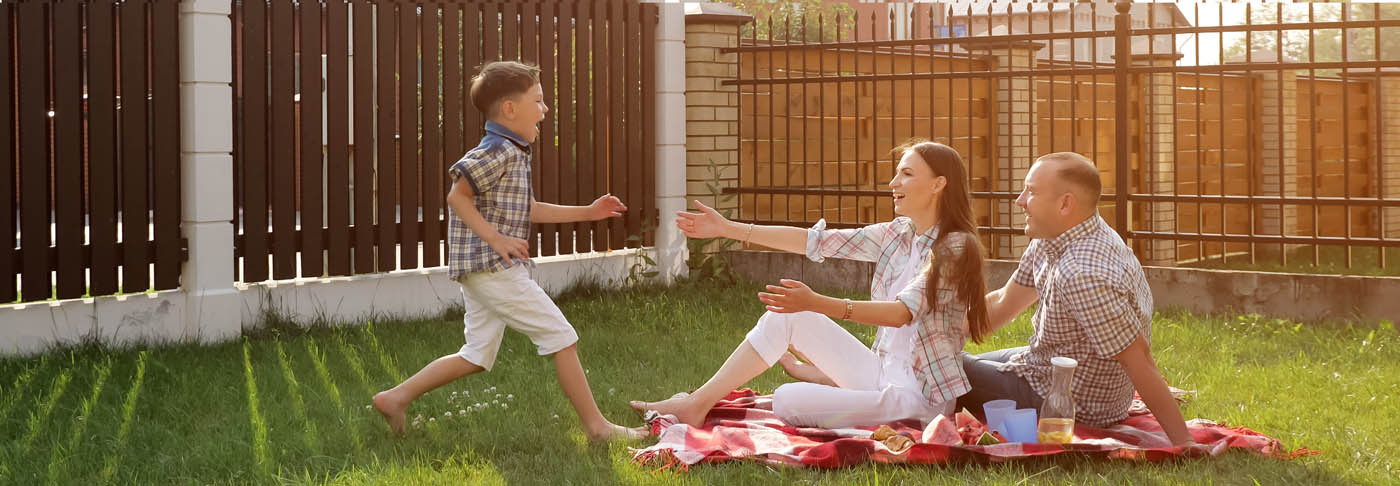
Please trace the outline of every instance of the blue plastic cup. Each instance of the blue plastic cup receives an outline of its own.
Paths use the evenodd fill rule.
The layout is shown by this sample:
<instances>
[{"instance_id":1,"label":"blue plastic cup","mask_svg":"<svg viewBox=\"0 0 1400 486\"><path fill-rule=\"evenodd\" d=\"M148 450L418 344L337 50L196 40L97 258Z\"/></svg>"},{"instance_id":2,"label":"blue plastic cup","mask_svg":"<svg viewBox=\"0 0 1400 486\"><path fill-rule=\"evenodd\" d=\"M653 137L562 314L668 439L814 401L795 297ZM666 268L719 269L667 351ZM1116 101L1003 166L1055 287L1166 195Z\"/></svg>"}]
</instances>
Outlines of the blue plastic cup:
<instances>
[{"instance_id":1,"label":"blue plastic cup","mask_svg":"<svg viewBox=\"0 0 1400 486\"><path fill-rule=\"evenodd\" d=\"M989 401L984 404L984 410L988 428L998 432L1007 437L1007 432L1003 425L1003 419L1008 412L1015 410L1016 404L1015 400L1007 400L1006 399Z\"/></svg>"},{"instance_id":2,"label":"blue plastic cup","mask_svg":"<svg viewBox=\"0 0 1400 486\"><path fill-rule=\"evenodd\" d=\"M1004 417L1003 422L1006 432L1007 439L1014 442L1033 443L1038 443L1037 428L1037 410L1032 408L1010 410Z\"/></svg>"}]
</instances>

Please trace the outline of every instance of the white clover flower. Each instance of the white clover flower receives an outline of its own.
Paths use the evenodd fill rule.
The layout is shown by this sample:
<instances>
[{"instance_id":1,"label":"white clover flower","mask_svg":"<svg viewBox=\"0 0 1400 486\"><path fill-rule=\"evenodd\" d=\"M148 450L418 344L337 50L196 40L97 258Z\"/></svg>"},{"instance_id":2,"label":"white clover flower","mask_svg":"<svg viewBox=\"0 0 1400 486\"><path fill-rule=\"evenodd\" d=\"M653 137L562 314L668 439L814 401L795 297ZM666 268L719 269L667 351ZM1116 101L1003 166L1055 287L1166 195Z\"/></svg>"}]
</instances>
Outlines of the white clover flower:
<instances>
[{"instance_id":1,"label":"white clover flower","mask_svg":"<svg viewBox=\"0 0 1400 486\"><path fill-rule=\"evenodd\" d=\"M429 418L428 421L430 422L434 422L435 420L435 418Z\"/></svg>"},{"instance_id":2,"label":"white clover flower","mask_svg":"<svg viewBox=\"0 0 1400 486\"><path fill-rule=\"evenodd\" d=\"M494 400L493 399L492 404L498 404L499 402L498 400Z\"/></svg>"},{"instance_id":3,"label":"white clover flower","mask_svg":"<svg viewBox=\"0 0 1400 486\"><path fill-rule=\"evenodd\" d=\"M508 408L508 404L504 403L502 403L501 406L503 409Z\"/></svg>"},{"instance_id":4,"label":"white clover flower","mask_svg":"<svg viewBox=\"0 0 1400 486\"><path fill-rule=\"evenodd\" d=\"M467 412L467 410L465 409L460 409L458 413L460 415L465 415Z\"/></svg>"},{"instance_id":5,"label":"white clover flower","mask_svg":"<svg viewBox=\"0 0 1400 486\"><path fill-rule=\"evenodd\" d=\"M616 391L616 389L614 388L609 388L608 393L610 395L615 395Z\"/></svg>"},{"instance_id":6,"label":"white clover flower","mask_svg":"<svg viewBox=\"0 0 1400 486\"><path fill-rule=\"evenodd\" d=\"M365 405L365 409L371 409L372 407L372 405Z\"/></svg>"},{"instance_id":7,"label":"white clover flower","mask_svg":"<svg viewBox=\"0 0 1400 486\"><path fill-rule=\"evenodd\" d=\"M553 420L557 420L561 417L557 414L553 414L552 418Z\"/></svg>"},{"instance_id":8,"label":"white clover flower","mask_svg":"<svg viewBox=\"0 0 1400 486\"><path fill-rule=\"evenodd\" d=\"M513 400L514 397L513 394L509 394L505 397L508 399Z\"/></svg>"},{"instance_id":9,"label":"white clover flower","mask_svg":"<svg viewBox=\"0 0 1400 486\"><path fill-rule=\"evenodd\" d=\"M446 412L445 411L444 417L448 417L449 418L453 416L453 413L450 411Z\"/></svg>"}]
</instances>

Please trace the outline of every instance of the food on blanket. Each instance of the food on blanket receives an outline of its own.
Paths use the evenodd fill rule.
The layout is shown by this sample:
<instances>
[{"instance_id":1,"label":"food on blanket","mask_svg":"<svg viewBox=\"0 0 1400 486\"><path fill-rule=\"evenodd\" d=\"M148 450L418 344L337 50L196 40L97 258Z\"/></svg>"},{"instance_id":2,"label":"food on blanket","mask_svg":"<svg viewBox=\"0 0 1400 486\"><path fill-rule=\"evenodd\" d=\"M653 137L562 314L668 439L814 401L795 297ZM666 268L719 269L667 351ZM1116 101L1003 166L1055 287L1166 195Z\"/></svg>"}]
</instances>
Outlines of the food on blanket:
<instances>
[{"instance_id":1,"label":"food on blanket","mask_svg":"<svg viewBox=\"0 0 1400 486\"><path fill-rule=\"evenodd\" d=\"M897 454L905 451L912 447L914 443L913 437L906 432L897 432L892 428L887 425L882 425L871 434L871 439L883 443L888 449Z\"/></svg>"},{"instance_id":2,"label":"food on blanket","mask_svg":"<svg viewBox=\"0 0 1400 486\"><path fill-rule=\"evenodd\" d=\"M998 432L994 431L988 431L990 432L983 433L981 437L977 440L976 445L993 445L1001 443L1010 442Z\"/></svg>"},{"instance_id":3,"label":"food on blanket","mask_svg":"<svg viewBox=\"0 0 1400 486\"><path fill-rule=\"evenodd\" d=\"M889 437L882 442L888 449L897 454L905 452L913 446L915 442L907 433L901 433Z\"/></svg>"},{"instance_id":4,"label":"food on blanket","mask_svg":"<svg viewBox=\"0 0 1400 486\"><path fill-rule=\"evenodd\" d=\"M871 436L871 439L878 441L883 441L891 436L895 435L895 430L887 425L882 425L874 431Z\"/></svg>"},{"instance_id":5,"label":"food on blanket","mask_svg":"<svg viewBox=\"0 0 1400 486\"><path fill-rule=\"evenodd\" d=\"M975 418L966 408L955 415L956 421L956 431L964 444L977 444L981 439L981 437L989 431L988 427Z\"/></svg>"},{"instance_id":6,"label":"food on blanket","mask_svg":"<svg viewBox=\"0 0 1400 486\"><path fill-rule=\"evenodd\" d=\"M953 445L962 445L964 442L959 434L953 419L950 418L946 415L940 415L924 429L920 442L932 444Z\"/></svg>"},{"instance_id":7,"label":"food on blanket","mask_svg":"<svg viewBox=\"0 0 1400 486\"><path fill-rule=\"evenodd\" d=\"M1056 418L1043 418L1039 420L1038 431L1038 441L1041 443L1058 443L1063 444L1072 442L1073 438L1074 419Z\"/></svg>"}]
</instances>

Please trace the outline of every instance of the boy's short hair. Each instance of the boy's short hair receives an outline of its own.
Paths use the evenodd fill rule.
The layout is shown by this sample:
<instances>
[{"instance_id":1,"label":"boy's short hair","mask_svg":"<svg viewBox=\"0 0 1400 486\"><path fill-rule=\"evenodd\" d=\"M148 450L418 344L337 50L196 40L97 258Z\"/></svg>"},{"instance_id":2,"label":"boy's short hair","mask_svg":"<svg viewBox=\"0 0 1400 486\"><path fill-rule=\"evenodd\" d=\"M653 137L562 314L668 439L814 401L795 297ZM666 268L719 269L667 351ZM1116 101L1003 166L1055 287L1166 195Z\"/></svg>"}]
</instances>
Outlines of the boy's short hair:
<instances>
[{"instance_id":1,"label":"boy's short hair","mask_svg":"<svg viewBox=\"0 0 1400 486\"><path fill-rule=\"evenodd\" d=\"M496 61L484 65L471 81L469 93L473 105L489 118L496 116L502 101L528 92L534 85L539 83L540 68L533 65L512 61Z\"/></svg>"}]
</instances>

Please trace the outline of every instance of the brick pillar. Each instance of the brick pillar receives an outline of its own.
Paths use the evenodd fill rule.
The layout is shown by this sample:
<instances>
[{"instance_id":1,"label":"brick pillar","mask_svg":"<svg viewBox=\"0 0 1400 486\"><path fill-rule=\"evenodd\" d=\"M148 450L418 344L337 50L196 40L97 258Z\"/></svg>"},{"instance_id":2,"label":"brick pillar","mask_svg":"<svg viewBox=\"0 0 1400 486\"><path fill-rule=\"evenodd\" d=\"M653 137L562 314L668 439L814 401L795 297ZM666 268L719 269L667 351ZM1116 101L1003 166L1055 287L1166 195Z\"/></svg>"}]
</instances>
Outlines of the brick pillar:
<instances>
[{"instance_id":1,"label":"brick pillar","mask_svg":"<svg viewBox=\"0 0 1400 486\"><path fill-rule=\"evenodd\" d=\"M1297 105L1296 74L1291 72L1264 71L1258 75L1258 85L1257 100L1260 126L1256 133L1257 158L1255 164L1255 195L1289 197L1298 195L1297 126ZM1296 235L1298 226L1296 205L1261 204L1256 208L1254 225L1256 234L1267 235ZM1287 250L1296 245L1288 245Z\"/></svg>"},{"instance_id":2,"label":"brick pillar","mask_svg":"<svg viewBox=\"0 0 1400 486\"><path fill-rule=\"evenodd\" d=\"M737 79L739 66L737 53L724 53L721 49L738 47L739 26L752 20L752 16L724 4L714 3L687 3L685 13L685 73L687 193L689 199L697 199L717 209L738 209L738 197L726 203L712 196L707 183L717 182L720 187L737 187L739 182L738 129L739 96L737 87L723 85L721 81ZM715 182L710 170L711 161L719 168L719 180Z\"/></svg>"},{"instance_id":3,"label":"brick pillar","mask_svg":"<svg viewBox=\"0 0 1400 486\"><path fill-rule=\"evenodd\" d=\"M674 223L675 213L686 208L685 100L684 51L685 29L684 6L672 3L657 4L658 21L654 40L656 61L654 67L656 114L654 122L656 170L655 174L656 202L660 217L654 241L659 280L666 285L672 283L676 277L686 275L688 270L685 264L687 246L684 238Z\"/></svg>"},{"instance_id":4,"label":"brick pillar","mask_svg":"<svg viewBox=\"0 0 1400 486\"><path fill-rule=\"evenodd\" d=\"M1174 83L1172 73L1149 73L1142 76L1140 85L1144 104L1142 154L1143 167L1142 186L1146 193L1168 195L1173 194L1175 179L1174 161L1176 157L1175 136L1175 104L1172 94ZM1174 202L1153 202L1147 204L1144 224L1151 232L1176 232L1177 216ZM1163 266L1175 265L1177 241L1148 239L1146 251L1142 256L1144 264ZM1132 63L1136 66L1174 66L1183 54L1164 54L1132 55Z\"/></svg>"},{"instance_id":5,"label":"brick pillar","mask_svg":"<svg viewBox=\"0 0 1400 486\"><path fill-rule=\"evenodd\" d=\"M1031 163L1037 156L1036 127L1038 120L1035 86L1029 77L997 77L995 112L988 115L995 118L995 151L991 152L995 190L1002 192L1019 192ZM971 38L961 44L971 54L985 56L990 63L993 71L1018 71L1036 68L1035 53L1046 45L1040 42L992 43L979 39ZM1024 227L1025 215L1015 204L1013 200L1003 199L995 201L992 213L992 226ZM990 256L1019 258L1030 241L1024 234L994 236Z\"/></svg>"},{"instance_id":6,"label":"brick pillar","mask_svg":"<svg viewBox=\"0 0 1400 486\"><path fill-rule=\"evenodd\" d=\"M180 1L180 22L181 168L181 232L188 243L188 258L183 265L181 287L185 292L185 328L177 339L216 342L235 339L242 331L240 291L235 286L233 208L233 168L231 151L233 147L231 24L231 3L214 0Z\"/></svg>"},{"instance_id":7,"label":"brick pillar","mask_svg":"<svg viewBox=\"0 0 1400 486\"><path fill-rule=\"evenodd\" d=\"M1400 70L1392 69L1381 74L1378 81L1378 95L1373 104L1373 109L1378 120L1380 153L1378 157L1381 194L1388 199L1400 199L1400 103L1394 102L1396 96L1400 96ZM1386 238L1391 239L1400 238L1400 208L1392 207L1382 209L1380 229Z\"/></svg>"},{"instance_id":8,"label":"brick pillar","mask_svg":"<svg viewBox=\"0 0 1400 486\"><path fill-rule=\"evenodd\" d=\"M1400 96L1400 68L1384 68L1380 73L1353 74L1347 77L1362 78L1374 78L1374 96L1368 103L1376 134L1374 145L1376 152L1372 157L1374 165L1371 169L1380 196L1388 200L1400 200L1400 103L1393 102L1396 96ZM1400 207L1380 208L1374 220L1376 234L1388 239L1400 239Z\"/></svg>"}]
</instances>

